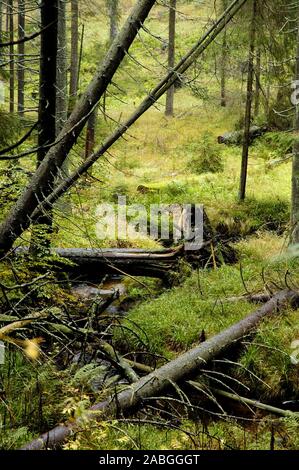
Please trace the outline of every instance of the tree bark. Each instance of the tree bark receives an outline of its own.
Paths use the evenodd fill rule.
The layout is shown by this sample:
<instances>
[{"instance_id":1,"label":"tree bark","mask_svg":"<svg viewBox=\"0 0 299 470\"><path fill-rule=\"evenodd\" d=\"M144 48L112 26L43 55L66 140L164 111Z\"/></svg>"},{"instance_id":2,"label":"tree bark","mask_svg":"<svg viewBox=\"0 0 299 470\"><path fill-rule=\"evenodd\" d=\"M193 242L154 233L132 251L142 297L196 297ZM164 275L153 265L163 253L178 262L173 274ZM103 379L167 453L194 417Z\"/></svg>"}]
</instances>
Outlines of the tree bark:
<instances>
[{"instance_id":1,"label":"tree bark","mask_svg":"<svg viewBox=\"0 0 299 470\"><path fill-rule=\"evenodd\" d=\"M24 116L24 98L25 76L25 65L24 61L25 47L25 43L22 42L18 44L18 56L19 54L18 63L18 69L17 73L18 79L18 112L20 116ZM18 0L18 39L21 40L25 37L25 0Z\"/></svg>"},{"instance_id":2,"label":"tree bark","mask_svg":"<svg viewBox=\"0 0 299 470\"><path fill-rule=\"evenodd\" d=\"M292 189L291 212L291 244L299 244L299 102L295 106L295 115L294 122L295 138L293 146L293 153L292 176ZM296 65L295 80L299 82L299 21L298 24L297 50L296 57Z\"/></svg>"},{"instance_id":3,"label":"tree bark","mask_svg":"<svg viewBox=\"0 0 299 470\"><path fill-rule=\"evenodd\" d=\"M9 47L10 72L9 74L10 92L9 96L10 101L9 105L10 113L14 113L15 107L15 71L14 52L14 48L12 43ZM7 0L7 12L9 24L9 38L11 44L14 39L14 23L13 4L13 0Z\"/></svg>"},{"instance_id":4,"label":"tree bark","mask_svg":"<svg viewBox=\"0 0 299 470\"><path fill-rule=\"evenodd\" d=\"M40 124L38 136L38 147L37 162L39 167L48 151L44 147L55 142L56 130L56 78L57 56L57 48L58 0L43 0L41 4L41 26L44 30L41 36L40 64L39 107L39 120Z\"/></svg>"},{"instance_id":5,"label":"tree bark","mask_svg":"<svg viewBox=\"0 0 299 470\"><path fill-rule=\"evenodd\" d=\"M265 95L264 104L263 108L265 113L266 119L267 124L269 124L270 118L270 112L271 92L270 73L271 67L269 58L266 55L265 59L266 65L265 77L266 83Z\"/></svg>"},{"instance_id":6,"label":"tree bark","mask_svg":"<svg viewBox=\"0 0 299 470\"><path fill-rule=\"evenodd\" d=\"M66 0L58 0L58 28L57 61L56 90L57 88L56 97L56 135L58 135L64 126L67 119L68 104L67 73L67 55L66 32Z\"/></svg>"},{"instance_id":7,"label":"tree bark","mask_svg":"<svg viewBox=\"0 0 299 470\"><path fill-rule=\"evenodd\" d=\"M118 33L118 29L119 11L119 0L106 0L108 11L110 23L110 34L109 32L110 39L110 43L112 43L116 37Z\"/></svg>"},{"instance_id":8,"label":"tree bark","mask_svg":"<svg viewBox=\"0 0 299 470\"><path fill-rule=\"evenodd\" d=\"M168 68L170 71L174 68L175 62L175 44L176 22L176 0L170 0L169 11L169 34L168 57ZM173 116L174 112L174 100L175 86L174 84L167 90L166 99L166 104L165 115L171 117Z\"/></svg>"},{"instance_id":9,"label":"tree bark","mask_svg":"<svg viewBox=\"0 0 299 470\"><path fill-rule=\"evenodd\" d=\"M30 217L40 201L44 199L51 193L53 186L53 179L62 165L70 150L75 143L86 123L90 114L102 96L123 59L127 51L130 47L142 25L155 3L155 0L139 0L136 4L119 34L109 50L104 60L101 64L87 90L78 103L58 137L57 142L48 152L47 157L43 160L27 188L21 196L0 228L0 252L6 252L11 248L14 241L30 224Z\"/></svg>"},{"instance_id":10,"label":"tree bark","mask_svg":"<svg viewBox=\"0 0 299 470\"><path fill-rule=\"evenodd\" d=\"M224 29L223 37L221 55L221 107L226 107L226 88L227 66L228 50L227 37L227 28ZM223 11L226 11L227 7L227 0L223 0L222 5Z\"/></svg>"},{"instance_id":11,"label":"tree bark","mask_svg":"<svg viewBox=\"0 0 299 470\"><path fill-rule=\"evenodd\" d=\"M68 98L67 61L66 25L66 0L58 0L58 38L57 61L56 88L56 136L58 136L67 121L68 111ZM61 170L58 180L59 181L63 180L69 173L68 157L63 164Z\"/></svg>"},{"instance_id":12,"label":"tree bark","mask_svg":"<svg viewBox=\"0 0 299 470\"><path fill-rule=\"evenodd\" d=\"M210 361L226 351L230 346L243 338L254 330L264 318L286 308L290 305L298 305L299 296L297 292L285 290L276 295L262 307L246 318L196 347L142 378L128 388L112 396L106 401L97 404L90 408L89 420L101 420L106 417L117 416L119 412L131 411L145 404L147 398L158 397L168 388L170 384L180 382L187 378L199 373L201 368ZM80 427L80 419L74 422L60 425L23 447L23 450L40 450L46 448L54 448L58 446L67 438ZM95 416L95 411L100 413L98 417Z\"/></svg>"},{"instance_id":13,"label":"tree bark","mask_svg":"<svg viewBox=\"0 0 299 470\"><path fill-rule=\"evenodd\" d=\"M244 133L241 170L240 183L239 196L239 200L242 201L245 199L246 193L247 173L248 167L248 161L250 141L250 136L251 118L252 112L253 90L254 68L254 59L256 36L256 26L257 8L257 4L258 0L252 0L253 6L251 22L250 35L250 40L248 62L247 90Z\"/></svg>"},{"instance_id":14,"label":"tree bark","mask_svg":"<svg viewBox=\"0 0 299 470\"><path fill-rule=\"evenodd\" d=\"M256 82L255 91L255 106L254 113L255 117L258 117L260 109L260 98L261 74L261 48L259 47L257 51L256 66L255 73L256 79L255 84Z\"/></svg>"},{"instance_id":15,"label":"tree bark","mask_svg":"<svg viewBox=\"0 0 299 470\"><path fill-rule=\"evenodd\" d=\"M6 16L5 27L6 33L9 33L9 14L10 10L9 1L7 1L6 6Z\"/></svg>"},{"instance_id":16,"label":"tree bark","mask_svg":"<svg viewBox=\"0 0 299 470\"><path fill-rule=\"evenodd\" d=\"M116 37L118 32L119 9L119 0L106 0L106 4L108 12L110 30L109 31L109 44L111 45ZM103 112L104 120L107 121L106 108L106 93L105 91L103 98ZM91 117L91 123L90 123L92 126L92 119Z\"/></svg>"},{"instance_id":17,"label":"tree bark","mask_svg":"<svg viewBox=\"0 0 299 470\"><path fill-rule=\"evenodd\" d=\"M58 0L43 0L41 4L41 27L43 31L41 35L40 56L40 74L39 97L39 122L37 164L38 169L47 154L46 146L55 142L56 132L56 78L57 56L58 9ZM32 233L31 242L31 249L36 252L40 244L48 247L50 243L50 238L52 230L52 215L50 210L48 213L40 216L34 223L35 226L40 226L39 228L35 227ZM55 177L52 174L49 179L49 185L54 188Z\"/></svg>"},{"instance_id":18,"label":"tree bark","mask_svg":"<svg viewBox=\"0 0 299 470\"><path fill-rule=\"evenodd\" d=\"M244 132L242 131L236 131L232 132L229 132L225 133L217 138L219 144L232 145L241 145L244 137ZM252 126L249 130L249 145L250 145L257 139L264 135L268 130L268 129L269 128L265 127Z\"/></svg>"},{"instance_id":19,"label":"tree bark","mask_svg":"<svg viewBox=\"0 0 299 470\"><path fill-rule=\"evenodd\" d=\"M67 266L63 265L63 270L73 277L96 282L107 274L126 274L130 276L137 276L159 278L165 280L166 282L171 281L171 275L180 270L180 260L185 257L184 248L164 250L120 249L96 249L56 248L51 251L60 257L64 258L75 264L72 266ZM18 248L15 253L17 256L28 252L28 248ZM202 264L206 264L207 258Z\"/></svg>"},{"instance_id":20,"label":"tree bark","mask_svg":"<svg viewBox=\"0 0 299 470\"><path fill-rule=\"evenodd\" d=\"M93 153L95 145L95 133L97 114L97 109L95 109L91 114L88 120L86 132L86 136L85 155L85 159L87 159Z\"/></svg>"},{"instance_id":21,"label":"tree bark","mask_svg":"<svg viewBox=\"0 0 299 470\"><path fill-rule=\"evenodd\" d=\"M90 249L55 249L56 254L73 262L75 266L66 269L74 276L96 281L103 275L108 274L127 274L131 276L143 276L163 279L166 281L170 278L172 274L179 271L179 261L185 255L182 250L167 250L160 252L152 252L144 250L100 249L102 250Z\"/></svg>"},{"instance_id":22,"label":"tree bark","mask_svg":"<svg viewBox=\"0 0 299 470\"><path fill-rule=\"evenodd\" d=\"M69 112L71 112L74 107L76 100L78 89L78 77L79 55L79 19L79 5L78 0L71 0L71 53L70 76L70 91Z\"/></svg>"}]
</instances>

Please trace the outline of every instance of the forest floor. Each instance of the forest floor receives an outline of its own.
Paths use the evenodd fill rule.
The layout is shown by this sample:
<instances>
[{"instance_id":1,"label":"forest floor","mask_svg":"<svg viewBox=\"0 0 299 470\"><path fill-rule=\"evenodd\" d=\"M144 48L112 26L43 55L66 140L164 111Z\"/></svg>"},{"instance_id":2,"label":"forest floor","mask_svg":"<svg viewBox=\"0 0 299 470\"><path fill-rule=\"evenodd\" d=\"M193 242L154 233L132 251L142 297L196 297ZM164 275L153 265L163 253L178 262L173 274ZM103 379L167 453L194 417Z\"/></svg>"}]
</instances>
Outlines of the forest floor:
<instances>
[{"instance_id":1,"label":"forest floor","mask_svg":"<svg viewBox=\"0 0 299 470\"><path fill-rule=\"evenodd\" d=\"M163 286L160 281L141 278L142 283L129 279L124 280L126 292L119 302L126 297L136 302L121 321L126 330L117 327L113 331L113 341L116 348L123 353L142 350L158 358L158 363L163 363L164 358L170 359L197 344L203 329L208 339L256 309L249 301L229 302L230 297L299 285L298 262L287 253L291 184L291 162L274 166L269 163L285 156L289 135L272 132L255 141L250 151L247 199L241 203L237 201L242 147L217 145L217 137L225 132L234 130L242 115L242 91L230 80L230 89L227 109L219 106L217 80L204 78L201 87L209 87L209 97L205 98L185 87L175 92L175 117L165 119L163 100L134 125L127 138L122 140L93 168L92 175L78 185L63 202L72 209L63 211L59 202L55 214L55 232L53 245L58 247L160 247L159 243L148 238L137 240L102 240L97 237L97 207L103 203L116 203L118 196L126 196L128 204L144 204L147 208L152 204L198 203L204 205L215 231L231 241L238 254L238 262L233 265L223 263L220 267L195 270L170 289ZM225 402L227 417L204 413L200 420L183 414L177 429L154 425L155 415L138 417L136 422L107 421L92 430L88 427L64 446L68 449L270 449L295 449L299 447L297 419L279 418L239 407L233 408ZM56 349L45 358L32 362L11 347L7 364L0 370L5 397L0 395L2 414L0 448L16 448L41 431L46 431L69 416L80 416L90 404L100 400L102 392L97 392L89 385L98 372L92 367L63 369L55 366ZM261 324L255 337L243 341L240 353L225 365L215 362L202 373L203 378L216 386L223 382L237 393L249 393L254 398L282 407L286 400L293 401L299 410L298 366L291 363L292 343L299 338L298 312L288 311ZM97 143L101 141L121 115L123 120L141 99L141 90L126 98L126 105L113 96L107 96L107 112L111 119L106 122L100 112L97 125ZM198 174L196 164L198 155L203 152L203 142L207 151L217 155L223 163L223 171ZM50 287L39 295L42 303L60 306L69 301L71 306L76 300L71 292L54 292ZM179 36L182 44L187 33L195 34L195 23L183 23ZM89 45L83 64L88 78L94 54ZM84 145L83 138L72 153L70 165L82 157ZM138 60L144 54L139 43L133 50ZM147 86L144 70L138 78L140 86ZM28 170L32 169L33 161L25 159L22 163ZM152 25L154 31L161 19L157 18ZM144 360L151 365L150 355ZM127 87L133 89L133 80ZM126 71L132 73L128 63ZM29 232L23 242L27 243Z\"/></svg>"}]
</instances>

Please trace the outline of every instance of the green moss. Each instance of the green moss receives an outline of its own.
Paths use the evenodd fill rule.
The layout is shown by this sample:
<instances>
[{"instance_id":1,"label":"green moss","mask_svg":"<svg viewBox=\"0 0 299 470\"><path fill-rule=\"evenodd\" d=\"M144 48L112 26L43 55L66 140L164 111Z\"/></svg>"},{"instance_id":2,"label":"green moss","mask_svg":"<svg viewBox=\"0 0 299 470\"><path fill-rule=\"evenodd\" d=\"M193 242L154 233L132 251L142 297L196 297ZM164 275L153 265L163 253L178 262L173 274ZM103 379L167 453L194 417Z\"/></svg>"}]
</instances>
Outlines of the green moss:
<instances>
[{"instance_id":1,"label":"green moss","mask_svg":"<svg viewBox=\"0 0 299 470\"><path fill-rule=\"evenodd\" d=\"M298 366L292 364L291 356L294 352L291 344L299 338L299 325L298 312L287 311L281 316L264 321L260 327L258 333L252 341L245 343L245 351L242 355L240 362L243 368L237 370L236 372L242 382L248 385L255 394L258 389L258 395L261 400L270 401L276 401L279 405L285 400L299 400L299 385ZM248 371L253 373L255 375L250 375Z\"/></svg>"},{"instance_id":2,"label":"green moss","mask_svg":"<svg viewBox=\"0 0 299 470\"><path fill-rule=\"evenodd\" d=\"M188 349L198 342L202 330L204 329L207 337L213 336L246 316L252 309L252 305L246 302L238 303L225 303L224 298L242 294L244 290L238 266L223 266L219 269L210 271L208 270L195 273L181 285L163 293L159 298L141 304L129 312L128 319L124 321L124 325L133 330L134 334L117 329L115 333L118 340L123 343L124 337L133 349L145 344L152 352L170 357L179 352ZM255 285L260 279L261 265L247 265L244 271L245 280L248 281L248 285Z\"/></svg>"}]
</instances>

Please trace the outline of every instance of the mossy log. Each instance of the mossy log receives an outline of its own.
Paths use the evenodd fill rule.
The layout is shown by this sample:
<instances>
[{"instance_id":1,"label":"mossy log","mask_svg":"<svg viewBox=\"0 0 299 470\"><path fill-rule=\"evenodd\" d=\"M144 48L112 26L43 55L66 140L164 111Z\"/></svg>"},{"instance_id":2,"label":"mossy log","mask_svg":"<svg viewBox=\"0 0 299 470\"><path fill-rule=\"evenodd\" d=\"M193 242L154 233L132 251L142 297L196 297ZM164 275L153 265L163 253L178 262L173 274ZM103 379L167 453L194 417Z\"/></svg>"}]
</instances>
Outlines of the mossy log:
<instances>
[{"instance_id":1,"label":"mossy log","mask_svg":"<svg viewBox=\"0 0 299 470\"><path fill-rule=\"evenodd\" d=\"M218 143L220 144L231 145L241 145L244 137L244 131L235 131L233 132L229 132L225 133L221 136L218 137ZM252 144L254 140L260 137L267 132L268 129L265 127L252 126L250 129L249 134L250 144Z\"/></svg>"}]
</instances>

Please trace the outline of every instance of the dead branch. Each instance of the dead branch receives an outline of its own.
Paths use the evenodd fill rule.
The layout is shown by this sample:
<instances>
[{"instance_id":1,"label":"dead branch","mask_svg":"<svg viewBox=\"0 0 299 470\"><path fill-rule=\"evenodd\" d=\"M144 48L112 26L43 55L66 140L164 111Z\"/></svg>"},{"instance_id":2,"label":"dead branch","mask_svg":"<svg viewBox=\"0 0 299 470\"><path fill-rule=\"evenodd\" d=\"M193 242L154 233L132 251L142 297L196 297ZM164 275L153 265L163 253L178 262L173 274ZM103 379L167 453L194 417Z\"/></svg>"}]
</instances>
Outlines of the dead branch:
<instances>
[{"instance_id":1,"label":"dead branch","mask_svg":"<svg viewBox=\"0 0 299 470\"><path fill-rule=\"evenodd\" d=\"M108 359L122 371L124 375L129 381L130 383L134 383L138 381L139 379L138 375L135 373L128 361L124 360L120 354L115 350L113 346L106 342L102 340L101 340L97 342L100 349L105 355Z\"/></svg>"},{"instance_id":2,"label":"dead branch","mask_svg":"<svg viewBox=\"0 0 299 470\"><path fill-rule=\"evenodd\" d=\"M234 394L221 390L212 388L212 391L216 394L237 402L246 404L268 412L272 414L276 414L285 417L290 417L299 419L299 413L293 412L289 410L284 410L258 401L253 399L251 399Z\"/></svg>"},{"instance_id":3,"label":"dead branch","mask_svg":"<svg viewBox=\"0 0 299 470\"><path fill-rule=\"evenodd\" d=\"M228 298L223 301L227 302L236 303L244 301L245 302L260 303L264 303L268 302L271 298L271 294L245 294L247 295L232 297Z\"/></svg>"}]
</instances>

